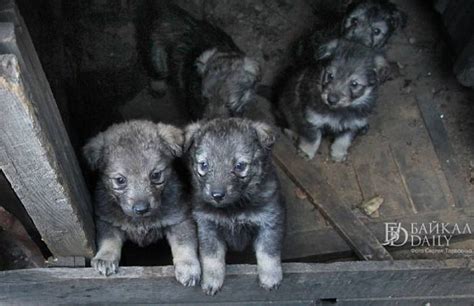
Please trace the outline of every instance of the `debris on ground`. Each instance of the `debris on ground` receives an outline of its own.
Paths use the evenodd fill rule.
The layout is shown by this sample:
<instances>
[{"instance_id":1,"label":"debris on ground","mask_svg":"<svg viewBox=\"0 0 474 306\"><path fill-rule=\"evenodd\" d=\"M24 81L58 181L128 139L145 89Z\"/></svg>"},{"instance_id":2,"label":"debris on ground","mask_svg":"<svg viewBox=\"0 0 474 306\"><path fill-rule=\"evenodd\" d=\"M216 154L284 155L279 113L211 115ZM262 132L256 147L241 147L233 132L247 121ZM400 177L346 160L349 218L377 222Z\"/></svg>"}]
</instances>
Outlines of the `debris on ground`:
<instances>
[{"instance_id":1,"label":"debris on ground","mask_svg":"<svg viewBox=\"0 0 474 306\"><path fill-rule=\"evenodd\" d=\"M298 199L304 200L307 199L307 195L306 192L301 189L302 188L297 187L296 189L295 187L295 195L296 195Z\"/></svg>"},{"instance_id":2,"label":"debris on ground","mask_svg":"<svg viewBox=\"0 0 474 306\"><path fill-rule=\"evenodd\" d=\"M376 196L364 202L362 202L359 206L359 208L368 216L372 218L376 218L380 215L378 211L380 207L383 203L384 202L384 198L380 196Z\"/></svg>"}]
</instances>

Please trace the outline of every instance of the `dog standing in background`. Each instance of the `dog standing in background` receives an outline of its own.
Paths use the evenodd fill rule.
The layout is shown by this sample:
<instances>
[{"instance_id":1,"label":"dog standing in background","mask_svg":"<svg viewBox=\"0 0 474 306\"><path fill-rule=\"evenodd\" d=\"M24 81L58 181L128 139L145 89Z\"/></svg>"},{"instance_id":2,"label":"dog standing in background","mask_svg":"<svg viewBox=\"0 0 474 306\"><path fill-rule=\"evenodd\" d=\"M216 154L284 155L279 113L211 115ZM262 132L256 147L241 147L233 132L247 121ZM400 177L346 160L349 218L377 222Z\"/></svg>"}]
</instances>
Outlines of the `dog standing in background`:
<instances>
[{"instance_id":1,"label":"dog standing in background","mask_svg":"<svg viewBox=\"0 0 474 306\"><path fill-rule=\"evenodd\" d=\"M197 20L180 8L174 5L156 1L153 9L151 31L149 38L150 57L155 79L168 82L185 95L193 119L208 119L219 117L241 116L249 103L254 103L256 86L260 79L260 68L257 62L249 58L238 48L230 37L220 29L204 21Z\"/></svg>"},{"instance_id":2,"label":"dog standing in background","mask_svg":"<svg viewBox=\"0 0 474 306\"><path fill-rule=\"evenodd\" d=\"M98 250L90 265L106 276L117 272L121 256L122 245L127 239L141 246L146 246L166 236L171 248L176 278L184 286L195 286L199 281L201 272L197 252L197 241L195 224L192 219L189 204L182 192L182 186L172 164L174 159L182 155L183 134L181 130L169 125L152 123L147 121L135 120L110 127L90 140L82 149L90 168L99 172L99 179L95 194L95 209Z\"/></svg>"},{"instance_id":3,"label":"dog standing in background","mask_svg":"<svg viewBox=\"0 0 474 306\"><path fill-rule=\"evenodd\" d=\"M365 0L363 1L356 1L349 6L344 16L336 16L332 15L319 17L313 31L299 39L296 44L294 54L297 63L302 63L314 61L318 53L319 46L331 40L339 38L343 38L363 44L371 48L383 48L391 36L399 29L405 27L407 16L398 9L396 5L387 0Z\"/></svg>"},{"instance_id":4,"label":"dog standing in background","mask_svg":"<svg viewBox=\"0 0 474 306\"><path fill-rule=\"evenodd\" d=\"M368 117L376 103L378 86L385 78L390 68L382 52L360 44L342 39L336 39L320 47L320 52L315 63L306 67L302 67L290 76L278 101L278 109L291 133L297 140L299 150L310 159L314 157L320 145L322 137L325 132L335 135L335 139L331 147L331 156L334 161L344 161L347 156L348 150L353 140L360 131L368 128Z\"/></svg>"},{"instance_id":5,"label":"dog standing in background","mask_svg":"<svg viewBox=\"0 0 474 306\"><path fill-rule=\"evenodd\" d=\"M253 245L256 255L260 285L268 290L277 288L282 280L281 253L285 224L285 209L278 178L271 160L270 148L275 140L272 130L267 124L255 122L246 119L233 118L229 119L215 119L205 123L193 123L185 129L185 148L189 147L188 156L193 185L193 215L198 227L199 247L202 271L201 287L206 294L213 295L222 287L225 276L225 256L228 249L242 251L249 245Z\"/></svg>"}]
</instances>

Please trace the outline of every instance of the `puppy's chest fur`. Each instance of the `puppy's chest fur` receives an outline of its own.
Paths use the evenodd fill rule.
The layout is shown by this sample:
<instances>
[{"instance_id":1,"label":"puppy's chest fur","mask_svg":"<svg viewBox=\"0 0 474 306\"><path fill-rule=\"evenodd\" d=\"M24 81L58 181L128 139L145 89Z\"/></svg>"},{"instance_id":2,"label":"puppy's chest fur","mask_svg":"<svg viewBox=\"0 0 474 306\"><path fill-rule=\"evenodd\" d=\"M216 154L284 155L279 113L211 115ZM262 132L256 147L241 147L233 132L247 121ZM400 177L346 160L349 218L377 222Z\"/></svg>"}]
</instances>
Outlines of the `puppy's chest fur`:
<instances>
[{"instance_id":1,"label":"puppy's chest fur","mask_svg":"<svg viewBox=\"0 0 474 306\"><path fill-rule=\"evenodd\" d=\"M120 228L126 233L127 239L133 242L142 247L148 245L157 241L163 238L164 234L163 233L163 227L159 224L154 223L149 225L145 224L125 224Z\"/></svg>"},{"instance_id":2,"label":"puppy's chest fur","mask_svg":"<svg viewBox=\"0 0 474 306\"><path fill-rule=\"evenodd\" d=\"M243 251L248 245L254 241L256 235L260 228L267 226L276 218L270 212L263 210L243 210L239 212L236 212L212 210L213 211L195 211L195 217L197 220L202 219L208 221L210 221L215 224L218 232L226 242L229 248L236 251Z\"/></svg>"},{"instance_id":3,"label":"puppy's chest fur","mask_svg":"<svg viewBox=\"0 0 474 306\"><path fill-rule=\"evenodd\" d=\"M311 108L307 108L304 115L306 121L313 126L318 128L325 129L329 130L333 132L341 132L347 130L356 130L362 128L367 125L367 118L362 116L356 116L353 114L337 114L319 112Z\"/></svg>"}]
</instances>

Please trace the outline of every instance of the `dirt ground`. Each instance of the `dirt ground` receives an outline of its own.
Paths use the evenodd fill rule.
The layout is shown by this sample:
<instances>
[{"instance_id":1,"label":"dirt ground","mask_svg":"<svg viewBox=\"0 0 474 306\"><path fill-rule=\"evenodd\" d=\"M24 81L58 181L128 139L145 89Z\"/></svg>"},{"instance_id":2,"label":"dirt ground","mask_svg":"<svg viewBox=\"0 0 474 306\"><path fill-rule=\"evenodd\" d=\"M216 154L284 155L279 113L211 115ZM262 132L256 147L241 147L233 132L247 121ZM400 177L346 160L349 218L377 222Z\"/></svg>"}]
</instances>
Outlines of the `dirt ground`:
<instances>
[{"instance_id":1,"label":"dirt ground","mask_svg":"<svg viewBox=\"0 0 474 306\"><path fill-rule=\"evenodd\" d=\"M78 152L85 140L114 122L135 118L143 118L183 125L190 119L183 115L185 107L180 101L175 101L171 91L164 98L154 95L137 49L137 26L140 21L140 10L144 1L128 1L90 0L81 2L41 1L31 5L28 1L19 1L21 11L25 18L54 92L73 143ZM462 170L462 178L468 190L468 200L472 207L474 200L474 91L459 84L451 72L452 56L440 19L428 1L393 0L409 17L407 27L393 38L386 48L389 59L396 68L388 85L382 88L378 104L379 109L384 108L384 101L398 101L407 105L405 116L409 119L416 95L427 94L432 100L433 105L442 111L442 119ZM224 29L246 53L259 61L263 68L263 84L270 85L288 62L288 49L296 38L310 28L315 17L314 13L322 3L330 3L337 9L343 8L344 1L304 0L181 0L177 2L196 17L205 19ZM271 120L268 101L261 99L251 114L253 118ZM310 222L304 217L311 209L300 206L292 217L299 223ZM377 112L374 119L377 130Z\"/></svg>"}]
</instances>

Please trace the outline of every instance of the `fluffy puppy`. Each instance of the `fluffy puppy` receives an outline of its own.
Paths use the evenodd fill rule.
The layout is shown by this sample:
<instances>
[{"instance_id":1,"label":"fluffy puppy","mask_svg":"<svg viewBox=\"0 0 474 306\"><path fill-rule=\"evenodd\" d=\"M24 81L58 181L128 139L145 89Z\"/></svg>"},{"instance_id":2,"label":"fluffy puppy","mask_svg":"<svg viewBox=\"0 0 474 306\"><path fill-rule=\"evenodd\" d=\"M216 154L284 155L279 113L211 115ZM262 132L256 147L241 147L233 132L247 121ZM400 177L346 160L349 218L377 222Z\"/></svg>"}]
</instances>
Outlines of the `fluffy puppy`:
<instances>
[{"instance_id":1,"label":"fluffy puppy","mask_svg":"<svg viewBox=\"0 0 474 306\"><path fill-rule=\"evenodd\" d=\"M378 85L386 76L389 69L387 61L381 52L347 40L340 39L329 42L319 49L318 61L312 65L300 69L290 77L278 102L278 108L292 134L296 137L299 149L310 159L314 157L319 147L323 133L327 131L335 135L335 140L331 147L331 158L336 161L345 161L348 149L359 131L368 128L368 116L376 103Z\"/></svg>"},{"instance_id":2,"label":"fluffy puppy","mask_svg":"<svg viewBox=\"0 0 474 306\"><path fill-rule=\"evenodd\" d=\"M238 48L230 37L220 29L207 22L195 19L182 9L172 4L161 3L154 5L150 38L150 57L156 80L166 80L177 88L179 92L184 93L193 119L235 116L240 116L245 110L247 105L255 100L255 87L260 78L260 68L257 62L249 58Z\"/></svg>"},{"instance_id":3,"label":"fluffy puppy","mask_svg":"<svg viewBox=\"0 0 474 306\"><path fill-rule=\"evenodd\" d=\"M321 16L314 27L315 29L298 40L295 47L295 52L296 62L313 61L318 54L319 46L323 43L340 37L360 43L372 48L382 48L396 31L396 30L405 27L407 16L398 9L396 5L387 0L366 0L364 1L356 1L349 6L344 16L337 16L333 15L325 16Z\"/></svg>"},{"instance_id":4,"label":"fluffy puppy","mask_svg":"<svg viewBox=\"0 0 474 306\"><path fill-rule=\"evenodd\" d=\"M255 249L260 285L269 290L278 287L282 279L281 252L285 221L285 209L278 179L271 161L270 149L276 138L268 125L243 119L232 118L230 119L217 119L204 123L196 123L187 127L185 133L185 147L189 147L188 159L192 174L193 188L193 216L197 223L200 257L203 271L201 285L204 292L212 296L222 287L225 275L225 257L227 249L240 251L250 245Z\"/></svg>"},{"instance_id":5,"label":"fluffy puppy","mask_svg":"<svg viewBox=\"0 0 474 306\"><path fill-rule=\"evenodd\" d=\"M83 153L91 169L99 172L99 178L95 193L95 205L98 251L91 263L96 270L107 276L117 272L121 255L121 251L124 241L129 240L141 246L145 246L155 242L163 237L167 238L172 250L176 279L185 286L193 286L199 282L201 270L197 254L197 241L195 224L192 219L189 203L182 194L182 186L172 165L173 160L182 154L183 134L181 130L169 125L152 123L147 121L136 120L111 126L105 131L90 139L83 149Z\"/></svg>"}]
</instances>

